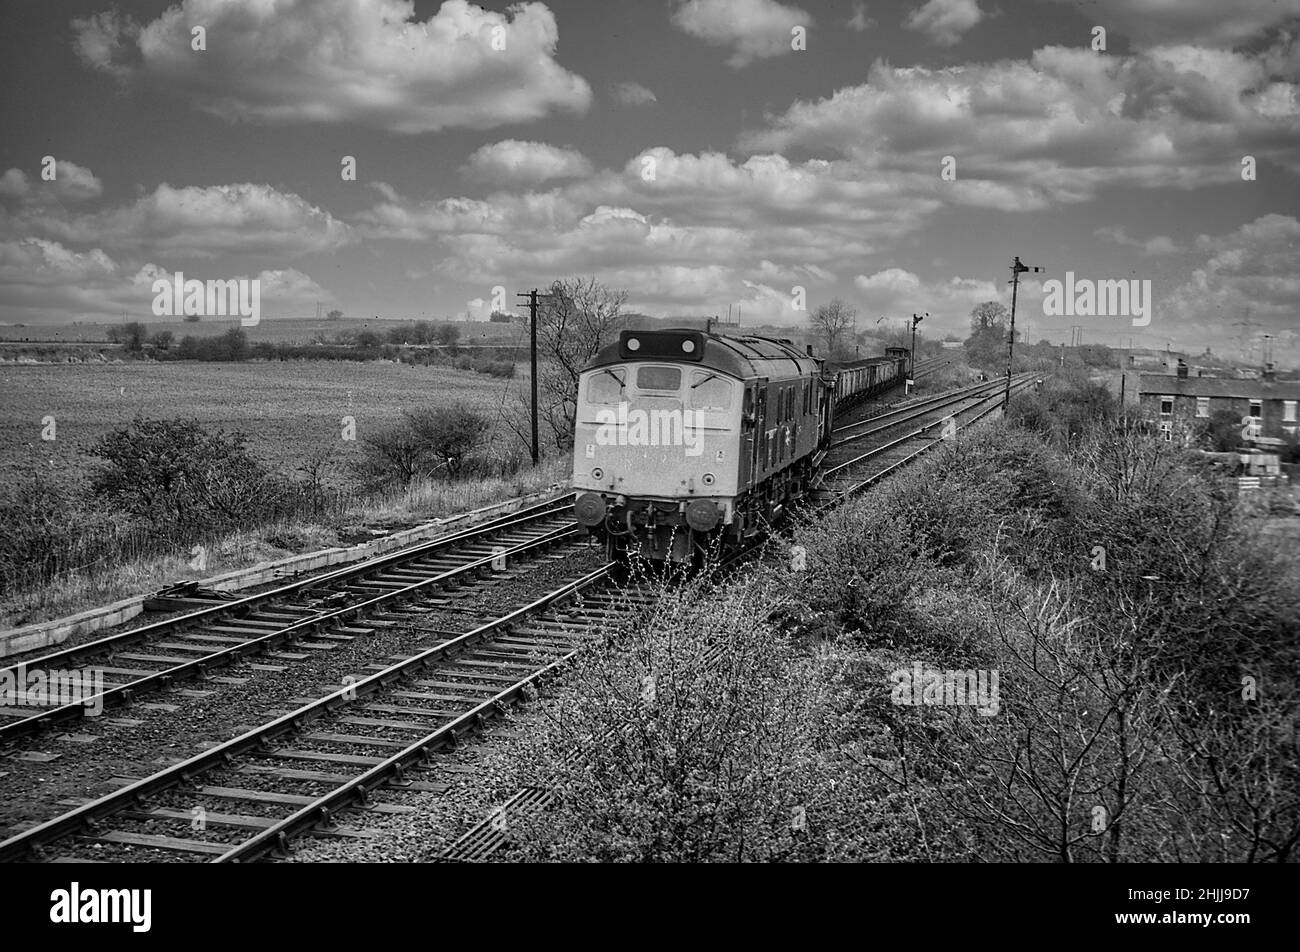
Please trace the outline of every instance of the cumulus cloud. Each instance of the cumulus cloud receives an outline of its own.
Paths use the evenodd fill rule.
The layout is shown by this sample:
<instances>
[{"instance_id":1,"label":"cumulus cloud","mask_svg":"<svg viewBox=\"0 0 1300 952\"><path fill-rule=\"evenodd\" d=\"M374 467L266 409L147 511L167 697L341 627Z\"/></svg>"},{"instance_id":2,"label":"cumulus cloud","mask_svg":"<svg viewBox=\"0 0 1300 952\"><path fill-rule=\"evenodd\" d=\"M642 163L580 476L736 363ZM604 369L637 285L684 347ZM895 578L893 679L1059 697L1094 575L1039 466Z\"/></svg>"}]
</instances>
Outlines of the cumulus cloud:
<instances>
[{"instance_id":1,"label":"cumulus cloud","mask_svg":"<svg viewBox=\"0 0 1300 952\"><path fill-rule=\"evenodd\" d=\"M774 57L792 52L793 27L811 28L813 20L810 14L800 8L779 3L774 0L682 0L673 12L672 22L679 29L713 46L730 47L733 52L726 63L733 68L742 68L757 59Z\"/></svg>"},{"instance_id":2,"label":"cumulus cloud","mask_svg":"<svg viewBox=\"0 0 1300 952\"><path fill-rule=\"evenodd\" d=\"M1196 249L1208 255L1204 263L1193 271L1191 279L1171 292L1164 307L1158 305L1152 328L1185 338L1190 332L1208 338L1231 336L1236 330L1232 324L1249 316L1255 323L1255 334L1270 333L1279 349L1290 349L1293 361L1300 353L1300 221L1294 216L1266 214L1226 234L1197 236Z\"/></svg>"},{"instance_id":3,"label":"cumulus cloud","mask_svg":"<svg viewBox=\"0 0 1300 952\"><path fill-rule=\"evenodd\" d=\"M149 275L128 273L118 262L99 248L84 252L73 251L58 242L29 237L15 241L0 241L0 311L10 321L31 322L118 317L125 311L138 318L148 317L151 300Z\"/></svg>"},{"instance_id":4,"label":"cumulus cloud","mask_svg":"<svg viewBox=\"0 0 1300 952\"><path fill-rule=\"evenodd\" d=\"M309 313L318 301L324 304L335 303L335 295L308 275L294 268L262 270L255 277L260 282L263 308L270 317Z\"/></svg>"},{"instance_id":5,"label":"cumulus cloud","mask_svg":"<svg viewBox=\"0 0 1300 952\"><path fill-rule=\"evenodd\" d=\"M804 263L781 265L767 259L762 259L757 268L750 271L750 276L756 281L778 282L782 283L787 282L794 284L811 280L822 285L830 285L838 279L834 273L817 265Z\"/></svg>"},{"instance_id":6,"label":"cumulus cloud","mask_svg":"<svg viewBox=\"0 0 1300 952\"><path fill-rule=\"evenodd\" d=\"M455 127L480 129L541 119L558 110L581 115L593 97L586 81L557 63L558 25L552 12L540 2L519 3L504 13L486 11L463 0L448 0L425 21L415 21L413 0L183 0L143 27L114 13L74 20L75 44L81 59L92 67L147 88L184 97L200 109L229 120L274 123L348 123L413 135ZM191 29L206 29L206 51L191 50Z\"/></svg>"},{"instance_id":7,"label":"cumulus cloud","mask_svg":"<svg viewBox=\"0 0 1300 952\"><path fill-rule=\"evenodd\" d=\"M337 249L352 240L349 226L295 194L280 192L270 186L246 183L229 185L173 187L165 183L129 204L86 214L37 208L4 221L4 231L35 233L69 244L97 244L118 252L162 253L183 257L208 257L223 253L292 256Z\"/></svg>"},{"instance_id":8,"label":"cumulus cloud","mask_svg":"<svg viewBox=\"0 0 1300 952\"><path fill-rule=\"evenodd\" d=\"M984 15L978 6L976 0L929 0L914 11L904 21L904 28L924 33L933 43L945 46L952 46L959 42L962 36L983 19Z\"/></svg>"},{"instance_id":9,"label":"cumulus cloud","mask_svg":"<svg viewBox=\"0 0 1300 952\"><path fill-rule=\"evenodd\" d=\"M935 176L918 173L876 177L863 175L863 166L855 161L791 160L778 153L758 154L739 162L719 152L677 153L662 146L645 150L628 161L616 181L598 181L575 191L581 193L603 188L606 201L615 190L631 204L689 218L692 222L735 226L768 224L832 228L838 225L855 225L860 236L897 234L915 227L915 220L942 205L927 194L934 186Z\"/></svg>"},{"instance_id":10,"label":"cumulus cloud","mask_svg":"<svg viewBox=\"0 0 1300 952\"><path fill-rule=\"evenodd\" d=\"M610 93L613 99L620 105L627 107L647 105L657 102L657 97L649 88L634 82L619 82L611 85Z\"/></svg>"},{"instance_id":11,"label":"cumulus cloud","mask_svg":"<svg viewBox=\"0 0 1300 952\"><path fill-rule=\"evenodd\" d=\"M875 20L868 17L865 4L860 0L854 3L854 11L846 25L852 30L856 32L864 32L869 28L875 25Z\"/></svg>"},{"instance_id":12,"label":"cumulus cloud","mask_svg":"<svg viewBox=\"0 0 1300 952\"><path fill-rule=\"evenodd\" d=\"M490 287L524 273L540 281L559 273L633 273L649 267L688 268L693 278L678 288L698 287L705 275L716 281L719 267L731 277L730 301L742 291L744 279L775 285L787 296L790 285L823 286L840 270L914 232L941 202L899 186L908 176L864 177L852 163L815 160L797 164L777 155L752 156L740 163L720 153L679 154L658 146L630 158L621 170L608 170L543 191L497 191L480 198L448 197L420 200L389 196L355 217L353 224L362 238L407 240L436 246L433 268L448 278ZM910 190L934 189L934 175ZM653 160L654 175L646 177L647 160Z\"/></svg>"},{"instance_id":13,"label":"cumulus cloud","mask_svg":"<svg viewBox=\"0 0 1300 952\"><path fill-rule=\"evenodd\" d=\"M952 332L964 338L969 329L970 310L980 302L1002 300L1003 292L990 280L954 276L945 280L925 281L916 273L900 268L892 267L867 275L859 274L852 283L865 308L863 313L874 316L897 317L923 312L929 313L924 329L931 336L943 336Z\"/></svg>"},{"instance_id":14,"label":"cumulus cloud","mask_svg":"<svg viewBox=\"0 0 1300 952\"><path fill-rule=\"evenodd\" d=\"M593 170L591 163L578 151L538 142L515 140L511 139L483 146L472 154L463 169L466 174L478 180L505 185L529 185L555 179L577 178L590 175Z\"/></svg>"},{"instance_id":15,"label":"cumulus cloud","mask_svg":"<svg viewBox=\"0 0 1300 952\"><path fill-rule=\"evenodd\" d=\"M19 281L40 285L55 285L67 282L80 282L114 276L118 269L118 264L101 249L97 248L87 252L77 252L64 247L60 243L36 238L28 238L20 241L0 241L0 281L8 283Z\"/></svg>"},{"instance_id":16,"label":"cumulus cloud","mask_svg":"<svg viewBox=\"0 0 1300 952\"><path fill-rule=\"evenodd\" d=\"M1280 359L1293 363L1300 358L1300 222L1293 216L1269 213L1222 234L1202 234L1180 252L1204 257L1185 280L1161 279L1166 272L1149 266L1130 272L1136 276L1152 276L1153 308L1150 325L1140 330L1129 327L1126 320L1101 319L1084 323L1088 340L1112 343L1133 336L1136 342L1149 346L1196 350L1210 344L1216 352L1246 358L1252 345L1257 359L1262 336L1268 334ZM1021 282L1020 299L1024 314L1038 327L1062 337L1067 324L1079 322L1075 317L1043 317L1041 280ZM1248 338L1239 322L1249 319L1253 324Z\"/></svg>"},{"instance_id":17,"label":"cumulus cloud","mask_svg":"<svg viewBox=\"0 0 1300 952\"><path fill-rule=\"evenodd\" d=\"M1153 256L1173 254L1182 250L1170 237L1163 235L1157 235L1145 240L1137 239L1130 237L1123 226L1105 226L1094 231L1095 236L1104 240L1128 247L1140 249L1144 255Z\"/></svg>"},{"instance_id":18,"label":"cumulus cloud","mask_svg":"<svg viewBox=\"0 0 1300 952\"><path fill-rule=\"evenodd\" d=\"M54 166L54 180L47 181L38 173L29 178L27 174L18 168L10 168L0 178L0 198L36 203L54 202L71 204L99 197L102 193L102 182L88 169L69 161L56 159Z\"/></svg>"},{"instance_id":19,"label":"cumulus cloud","mask_svg":"<svg viewBox=\"0 0 1300 952\"><path fill-rule=\"evenodd\" d=\"M1203 46L1233 47L1283 28L1300 26L1300 5L1293 0L1233 0L1228 10L1221 0L1093 0L1084 7L1075 0L1054 0L1072 6L1091 24L1104 26L1109 33L1117 33L1142 46L1188 43Z\"/></svg>"},{"instance_id":20,"label":"cumulus cloud","mask_svg":"<svg viewBox=\"0 0 1300 952\"><path fill-rule=\"evenodd\" d=\"M1300 172L1300 97L1296 84L1275 79L1257 56L1188 47L1163 47L1132 56L1100 56L1085 48L1046 47L1029 59L937 69L873 64L866 84L844 88L817 102L797 101L763 129L741 136L745 150L844 155L877 172L936 172L944 154L955 157L957 178L935 196L955 204L1030 210L1091 200L1102 187L1189 188L1240 181L1238 164L1223 157L1249 152Z\"/></svg>"},{"instance_id":21,"label":"cumulus cloud","mask_svg":"<svg viewBox=\"0 0 1300 952\"><path fill-rule=\"evenodd\" d=\"M353 221L362 238L406 240L434 246L431 269L442 277L483 288L515 280L543 281L558 274L598 273L604 282L630 289L635 305L675 314L712 313L729 303L746 305L747 313L779 315L787 323L800 319L789 307L791 286L804 286L810 296L832 296L837 273L911 232L940 202L907 196L896 182L863 177L850 163L815 160L797 164L777 155L753 156L741 163L720 153L680 154L660 146L630 158L622 169L606 170L546 191L497 191L481 198L451 197L417 200L389 194ZM654 175L645 178L646 159L653 159ZM778 299L786 310L770 310Z\"/></svg>"},{"instance_id":22,"label":"cumulus cloud","mask_svg":"<svg viewBox=\"0 0 1300 952\"><path fill-rule=\"evenodd\" d=\"M877 315L930 311L929 333L966 333L971 306L986 300L1007 300L1001 272L990 277L931 277L890 265L902 239L911 240L935 212L949 204L1005 207L1028 196L1042 206L1091 199L1106 179L1081 177L1071 162L1121 161L1077 136L1045 140L1065 150L1061 158L1012 158L1030 175L1027 184L1014 181L994 163L999 143L983 139L982 122L1051 124L1053 115L1028 91L1042 81L1033 64L1002 64L1003 72L971 77L960 71L910 70L905 77L886 76L886 102L870 104L874 141L844 132L832 158L795 159L771 152L735 158L718 152L680 153L664 147L645 149L622 164L542 191L496 191L482 197L405 198L385 186L377 203L352 221L362 237L416 241L431 247L430 274L465 284L470 296L511 280L544 281L558 274L597 273L606 282L629 289L635 307L667 314L725 313L727 303L742 304L748 314L792 324L801 318L788 313L791 286L804 285L811 300L843 294L850 281L854 302ZM974 143L959 152L958 183L941 182L936 159L945 141L922 148L904 119L919 107L943 135ZM1097 230L1097 237L1157 256L1187 251L1163 235L1135 238L1119 224ZM1118 180L1154 187L1185 184L1176 174L1159 175L1142 164L1163 152L1137 154L1134 167L1097 165ZM1022 282L1022 319L1040 325L1034 282ZM1163 117L1178 109L1171 101L1138 107L1134 115ZM1229 76L1239 60L1231 53L1202 69ZM780 118L772 125L796 147L804 143ZM930 88L930 84L965 83L950 99ZM1205 271L1223 283L1227 257ZM873 256L884 266L852 276ZM1237 181L1235 163L1229 163L1223 181ZM996 86L992 76L1017 80ZM852 126L853 115L833 117ZM1250 106L1231 105L1250 117Z\"/></svg>"},{"instance_id":23,"label":"cumulus cloud","mask_svg":"<svg viewBox=\"0 0 1300 952\"><path fill-rule=\"evenodd\" d=\"M163 267L152 262L133 269L98 248L84 252L73 251L59 242L30 237L15 241L0 241L0 305L8 319L20 321L87 320L119 317L124 311L135 320L152 320L153 282L158 279L172 280L175 270L184 270L187 278L214 279L253 277L260 281L263 317L307 312L318 301L334 301L334 296L307 275L294 269L264 270L257 274L225 274Z\"/></svg>"}]
</instances>

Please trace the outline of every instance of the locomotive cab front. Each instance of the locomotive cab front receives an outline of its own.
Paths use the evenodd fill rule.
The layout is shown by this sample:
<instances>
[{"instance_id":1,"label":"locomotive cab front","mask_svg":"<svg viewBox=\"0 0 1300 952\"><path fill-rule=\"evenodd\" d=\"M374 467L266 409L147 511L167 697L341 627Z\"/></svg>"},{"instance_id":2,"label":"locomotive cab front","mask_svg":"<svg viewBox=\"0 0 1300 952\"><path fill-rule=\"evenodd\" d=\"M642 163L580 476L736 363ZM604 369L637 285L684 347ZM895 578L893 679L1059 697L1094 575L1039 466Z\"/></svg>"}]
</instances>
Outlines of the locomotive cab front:
<instances>
[{"instance_id":1,"label":"locomotive cab front","mask_svg":"<svg viewBox=\"0 0 1300 952\"><path fill-rule=\"evenodd\" d=\"M691 561L711 536L731 522L736 486L743 387L740 381L704 362L705 335L694 331L623 331L616 352L605 353L580 376L575 422L574 465L575 515L580 524L606 538L611 556L633 551L653 560Z\"/></svg>"}]
</instances>

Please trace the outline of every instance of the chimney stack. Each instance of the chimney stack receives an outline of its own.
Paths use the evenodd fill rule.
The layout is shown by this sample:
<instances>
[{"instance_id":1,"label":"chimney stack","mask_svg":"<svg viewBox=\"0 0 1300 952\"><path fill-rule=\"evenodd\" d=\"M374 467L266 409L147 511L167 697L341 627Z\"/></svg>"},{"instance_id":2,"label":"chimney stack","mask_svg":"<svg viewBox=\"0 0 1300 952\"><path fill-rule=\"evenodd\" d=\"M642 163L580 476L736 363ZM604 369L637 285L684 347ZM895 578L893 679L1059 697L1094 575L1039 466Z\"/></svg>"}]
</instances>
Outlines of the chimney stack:
<instances>
[{"instance_id":1,"label":"chimney stack","mask_svg":"<svg viewBox=\"0 0 1300 952\"><path fill-rule=\"evenodd\" d=\"M1276 382L1276 373L1274 364L1271 361L1265 364L1262 376L1263 381L1271 383Z\"/></svg>"}]
</instances>

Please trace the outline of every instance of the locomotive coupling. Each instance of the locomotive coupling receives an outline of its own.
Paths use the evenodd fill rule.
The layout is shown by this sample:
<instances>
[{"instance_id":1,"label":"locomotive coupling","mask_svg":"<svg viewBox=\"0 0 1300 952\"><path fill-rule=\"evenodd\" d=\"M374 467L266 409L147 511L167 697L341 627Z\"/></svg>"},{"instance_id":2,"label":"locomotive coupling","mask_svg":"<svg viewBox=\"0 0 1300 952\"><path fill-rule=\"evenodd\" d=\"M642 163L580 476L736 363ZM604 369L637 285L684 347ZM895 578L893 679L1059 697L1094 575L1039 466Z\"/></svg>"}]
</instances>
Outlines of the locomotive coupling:
<instances>
[{"instance_id":1,"label":"locomotive coupling","mask_svg":"<svg viewBox=\"0 0 1300 952\"><path fill-rule=\"evenodd\" d=\"M589 527L599 526L605 520L606 512L605 501L601 495L589 492L580 494L574 503L575 519L582 525Z\"/></svg>"}]
</instances>

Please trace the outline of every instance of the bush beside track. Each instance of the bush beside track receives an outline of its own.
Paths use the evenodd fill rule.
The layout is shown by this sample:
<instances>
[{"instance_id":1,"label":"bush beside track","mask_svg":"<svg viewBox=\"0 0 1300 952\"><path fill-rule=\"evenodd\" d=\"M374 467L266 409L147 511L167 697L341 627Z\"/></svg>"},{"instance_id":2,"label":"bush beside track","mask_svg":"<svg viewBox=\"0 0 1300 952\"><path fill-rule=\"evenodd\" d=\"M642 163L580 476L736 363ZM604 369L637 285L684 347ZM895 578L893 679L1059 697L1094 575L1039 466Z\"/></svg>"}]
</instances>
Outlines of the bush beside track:
<instances>
[{"instance_id":1,"label":"bush beside track","mask_svg":"<svg viewBox=\"0 0 1300 952\"><path fill-rule=\"evenodd\" d=\"M657 616L607 650L586 655L557 696L518 720L518 734L488 757L497 803L527 784L558 792L560 805L541 815L509 818L514 859L563 861L968 860L1035 861L1268 861L1292 859L1299 833L1296 682L1300 568L1278 539L1191 455L1159 440L1146 425L1105 403L1072 423L1039 412L1045 404L1100 399L1056 385L1013 404L1012 423L975 431L793 536L807 551L805 569L795 571L783 550L739 583L712 589L703 582L662 600ZM1000 679L998 714L984 717L969 708L893 705L890 673L919 663L943 669L996 669Z\"/></svg>"}]
</instances>

